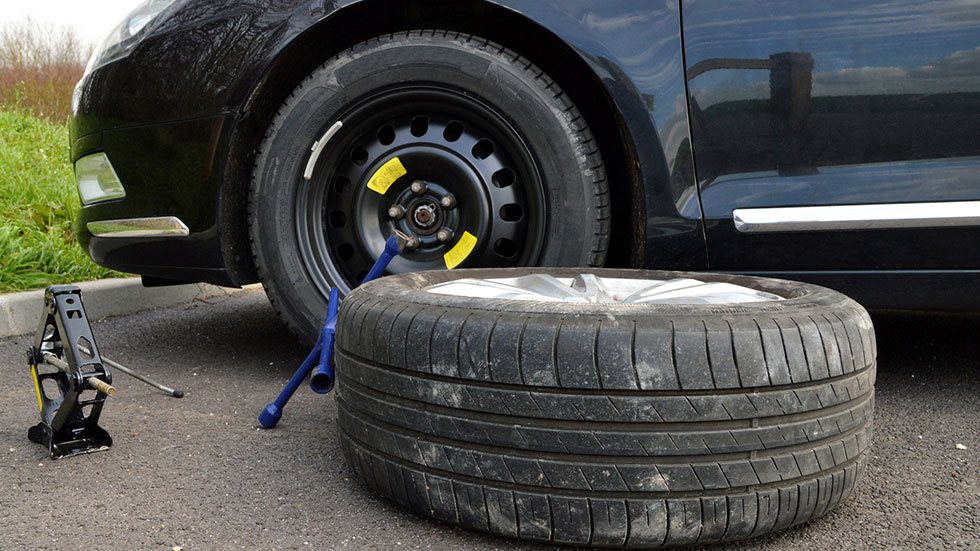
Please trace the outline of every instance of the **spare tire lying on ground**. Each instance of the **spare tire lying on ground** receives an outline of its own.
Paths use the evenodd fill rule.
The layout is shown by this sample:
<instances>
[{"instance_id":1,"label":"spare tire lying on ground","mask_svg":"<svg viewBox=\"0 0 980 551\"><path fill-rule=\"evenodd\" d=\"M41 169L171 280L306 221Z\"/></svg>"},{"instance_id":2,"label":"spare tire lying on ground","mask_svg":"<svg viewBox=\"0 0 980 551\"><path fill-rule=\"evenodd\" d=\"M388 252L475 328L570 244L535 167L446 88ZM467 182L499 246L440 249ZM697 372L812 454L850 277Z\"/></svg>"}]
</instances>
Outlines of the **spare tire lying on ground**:
<instances>
[{"instance_id":1,"label":"spare tire lying on ground","mask_svg":"<svg viewBox=\"0 0 980 551\"><path fill-rule=\"evenodd\" d=\"M871 321L864 308L842 294L809 284L743 276L624 270L583 269L545 268L424 272L383 278L356 289L343 301L337 327L338 404L342 446L349 465L369 487L417 512L474 529L524 539L599 546L652 547L726 541L773 532L824 515L851 494L867 463L874 400L875 342Z\"/></svg>"}]
</instances>

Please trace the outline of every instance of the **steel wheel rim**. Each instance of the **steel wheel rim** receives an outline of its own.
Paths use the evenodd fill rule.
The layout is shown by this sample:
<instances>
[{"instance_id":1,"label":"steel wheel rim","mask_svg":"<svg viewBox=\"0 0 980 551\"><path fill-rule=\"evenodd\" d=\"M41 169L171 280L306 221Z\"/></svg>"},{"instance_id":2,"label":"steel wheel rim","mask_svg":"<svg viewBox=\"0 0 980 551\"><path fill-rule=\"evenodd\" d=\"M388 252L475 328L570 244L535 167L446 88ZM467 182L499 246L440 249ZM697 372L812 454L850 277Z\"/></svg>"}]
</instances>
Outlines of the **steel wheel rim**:
<instances>
[{"instance_id":1,"label":"steel wheel rim","mask_svg":"<svg viewBox=\"0 0 980 551\"><path fill-rule=\"evenodd\" d=\"M533 265L541 255L547 222L544 186L532 153L513 125L481 99L446 86L416 85L386 90L357 101L338 118L343 125L316 162L310 180L301 180L296 197L295 210L301 257L316 287L325 296L333 285L345 292L357 285L378 256L393 228L420 237L419 247L400 256L389 267L389 274L444 268L451 264L446 254L456 249L467 233L477 241L456 267L500 267ZM406 218L427 198L435 203L439 226L431 231L410 224ZM393 181L383 194L368 187L368 182L396 157L407 173ZM404 205L407 216L399 220L392 219L388 209L393 205ZM417 179L426 183L426 192L421 195L411 192L411 183ZM456 200L454 208L445 208L439 201L448 194ZM442 227L449 229L453 237L440 241Z\"/></svg>"}]
</instances>

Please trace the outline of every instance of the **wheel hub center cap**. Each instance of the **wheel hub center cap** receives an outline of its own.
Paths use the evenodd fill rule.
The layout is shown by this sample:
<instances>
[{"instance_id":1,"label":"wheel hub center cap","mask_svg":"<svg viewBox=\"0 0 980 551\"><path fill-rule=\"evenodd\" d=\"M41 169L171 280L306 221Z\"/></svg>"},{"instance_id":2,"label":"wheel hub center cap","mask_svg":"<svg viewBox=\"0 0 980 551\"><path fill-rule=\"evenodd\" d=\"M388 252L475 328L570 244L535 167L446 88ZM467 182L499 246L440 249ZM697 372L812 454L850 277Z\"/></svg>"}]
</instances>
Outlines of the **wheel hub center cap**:
<instances>
[{"instance_id":1,"label":"wheel hub center cap","mask_svg":"<svg viewBox=\"0 0 980 551\"><path fill-rule=\"evenodd\" d=\"M415 232L425 236L435 232L438 228L442 217L439 207L432 201L427 199L415 202L410 208L408 220L410 225Z\"/></svg>"}]
</instances>

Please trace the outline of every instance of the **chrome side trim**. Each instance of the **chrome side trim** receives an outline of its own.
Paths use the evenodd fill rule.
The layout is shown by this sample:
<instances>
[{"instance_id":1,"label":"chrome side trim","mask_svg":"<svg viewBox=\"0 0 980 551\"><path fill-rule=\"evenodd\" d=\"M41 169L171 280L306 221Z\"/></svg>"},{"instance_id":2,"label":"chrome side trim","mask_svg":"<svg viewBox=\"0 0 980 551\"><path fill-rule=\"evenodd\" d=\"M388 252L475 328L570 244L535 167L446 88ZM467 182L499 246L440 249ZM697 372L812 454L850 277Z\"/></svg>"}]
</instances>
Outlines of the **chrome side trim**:
<instances>
[{"instance_id":1,"label":"chrome side trim","mask_svg":"<svg viewBox=\"0 0 980 551\"><path fill-rule=\"evenodd\" d=\"M980 201L868 204L735 209L732 214L736 230L745 233L840 230L887 229L968 226L980 225Z\"/></svg>"},{"instance_id":2,"label":"chrome side trim","mask_svg":"<svg viewBox=\"0 0 980 551\"><path fill-rule=\"evenodd\" d=\"M92 221L86 224L87 229L96 237L115 238L154 237L164 237L185 236L189 235L189 229L179 218L171 216L156 217Z\"/></svg>"}]
</instances>

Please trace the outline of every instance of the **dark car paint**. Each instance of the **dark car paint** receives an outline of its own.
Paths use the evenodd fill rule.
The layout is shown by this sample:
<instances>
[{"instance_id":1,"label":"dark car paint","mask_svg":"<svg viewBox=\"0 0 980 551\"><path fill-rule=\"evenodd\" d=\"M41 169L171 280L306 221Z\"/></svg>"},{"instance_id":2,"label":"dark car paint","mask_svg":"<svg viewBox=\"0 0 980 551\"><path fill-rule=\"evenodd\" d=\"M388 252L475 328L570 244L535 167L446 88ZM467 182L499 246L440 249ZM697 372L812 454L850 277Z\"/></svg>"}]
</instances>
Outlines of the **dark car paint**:
<instances>
[{"instance_id":1,"label":"dark car paint","mask_svg":"<svg viewBox=\"0 0 980 551\"><path fill-rule=\"evenodd\" d=\"M956 2L907 0L880 2L829 1L805 3L788 0L745 0L735 3L687 0L682 5L697 171L706 221L711 268L723 270L856 270L959 269L980 267L980 248L967 246L980 240L980 228L931 229L743 234L734 230L732 209L775 206L980 200L980 32L980 5ZM739 60L774 60L773 69L731 69ZM694 67L711 68L695 75Z\"/></svg>"},{"instance_id":2,"label":"dark car paint","mask_svg":"<svg viewBox=\"0 0 980 551\"><path fill-rule=\"evenodd\" d=\"M203 278L227 285L234 281L218 274L229 261L221 255L220 241L217 199L224 148L234 130L234 120L279 54L297 36L329 21L343 10L371 0L325 3L321 12L304 3L232 3L190 2L179 7L125 59L94 72L82 85L79 112L71 124L75 140L101 130L106 133L101 145L111 159L125 158L130 164L147 168L160 162L156 149L127 147L127 143L167 143L173 121L180 121L179 126L201 124L201 134L185 143L183 155L198 163L197 193L169 193L187 185L174 179L192 169L185 165L179 174L158 174L153 180L169 179L169 184L144 182L142 176L121 177L129 195L122 201L85 207L80 218L79 239L97 262L126 271L173 278ZM573 47L602 81L633 138L646 195L646 264L690 269L707 269L707 258L689 144L681 52L679 12L665 2L617 1L613 2L508 0L496 4L523 14ZM158 240L94 239L83 226L88 220L177 214L189 225L192 235L187 239L188 257L154 253L172 250L176 245ZM83 149L77 140L72 151L73 160L98 148ZM225 116L219 124L208 116ZM114 147L109 135L119 136ZM179 267L165 263L179 259ZM656 108L654 98L663 98ZM220 124L220 135L212 132ZM664 147L660 136L668 136Z\"/></svg>"},{"instance_id":3,"label":"dark car paint","mask_svg":"<svg viewBox=\"0 0 980 551\"><path fill-rule=\"evenodd\" d=\"M314 22L308 4L297 7L296 2L217 2L197 1L178 4L129 56L90 73L80 84L78 109L70 122L71 160L102 149L108 155L128 192L124 199L81 208L77 229L80 243L97 263L120 270L179 281L203 281L232 286L251 282L238 280L230 271L221 245L220 192L229 147L243 105L278 51L300 32L295 22L309 20L307 27ZM84 225L91 220L176 215L187 224L191 232L187 238L137 239L92 237Z\"/></svg>"},{"instance_id":4,"label":"dark car paint","mask_svg":"<svg viewBox=\"0 0 980 551\"><path fill-rule=\"evenodd\" d=\"M683 28L687 52L682 51L682 14L678 2L653 0L499 0L492 5L528 19L545 36L564 42L580 57L614 103L617 122L626 128L643 194L640 256L644 266L683 269L718 269L776 273L813 279L872 297L877 305L939 306L942 301L876 295L888 273L865 278L843 272L798 273L793 270L908 267L977 267L972 255L956 262L965 231L936 230L916 243L916 233L869 232L858 240L851 234L776 234L747 237L734 231L730 211L737 206L817 204L868 200L925 200L918 192L928 188L930 200L975 197L969 158L942 170L956 185L942 186L929 182L935 175L923 161L880 167L873 158L846 165L808 157L812 130L789 105L734 104L721 106L738 112L736 129L765 124L777 145L735 135L720 144L702 116L716 105L699 105L698 88L709 75L692 78L690 98L684 73L701 60L722 57L759 57L808 50L818 68L823 54L818 45L852 39L840 30L808 45L834 15L824 11L815 23L791 12L798 2L740 1L733 16L715 2L684 1ZM107 151L128 191L125 199L83 208L79 220L79 240L97 262L115 268L161 278L209 281L230 286L250 282L231 268L239 259L227 248L229 218L244 221L244 215L227 200L229 151L257 89L291 45L351 13L401 9L390 18L417 29L427 2L366 0L308 2L195 0L177 4L128 57L93 72L81 84L79 108L71 123L72 159L99 150ZM191 227L188 238L146 240L93 238L84 227L89 220L176 214ZM768 21L771 26L765 40L712 39L713 29L735 38ZM912 243L942 262L923 263L897 245ZM891 184L855 193L857 181L878 187L887 169L897 173ZM873 261L880 242L887 244L895 263ZM905 104L908 111L921 104L943 110L943 103L928 98ZM783 160L795 151L808 161L803 168ZM744 71L756 80L769 81L765 71ZM957 151L971 151L972 142L957 144ZM759 170L774 172L766 178L754 178ZM757 147L769 156L738 148ZM781 13L782 19L766 19L771 12ZM894 46L895 57L904 54L901 45ZM842 68L861 62L856 55ZM708 225L702 226L701 200ZM948 243L935 243L946 231ZM694 167L701 184L700 202ZM694 152L689 122L693 118ZM901 281L908 272L893 272ZM855 141L870 134L853 133ZM877 64L889 67L887 56Z\"/></svg>"}]
</instances>

